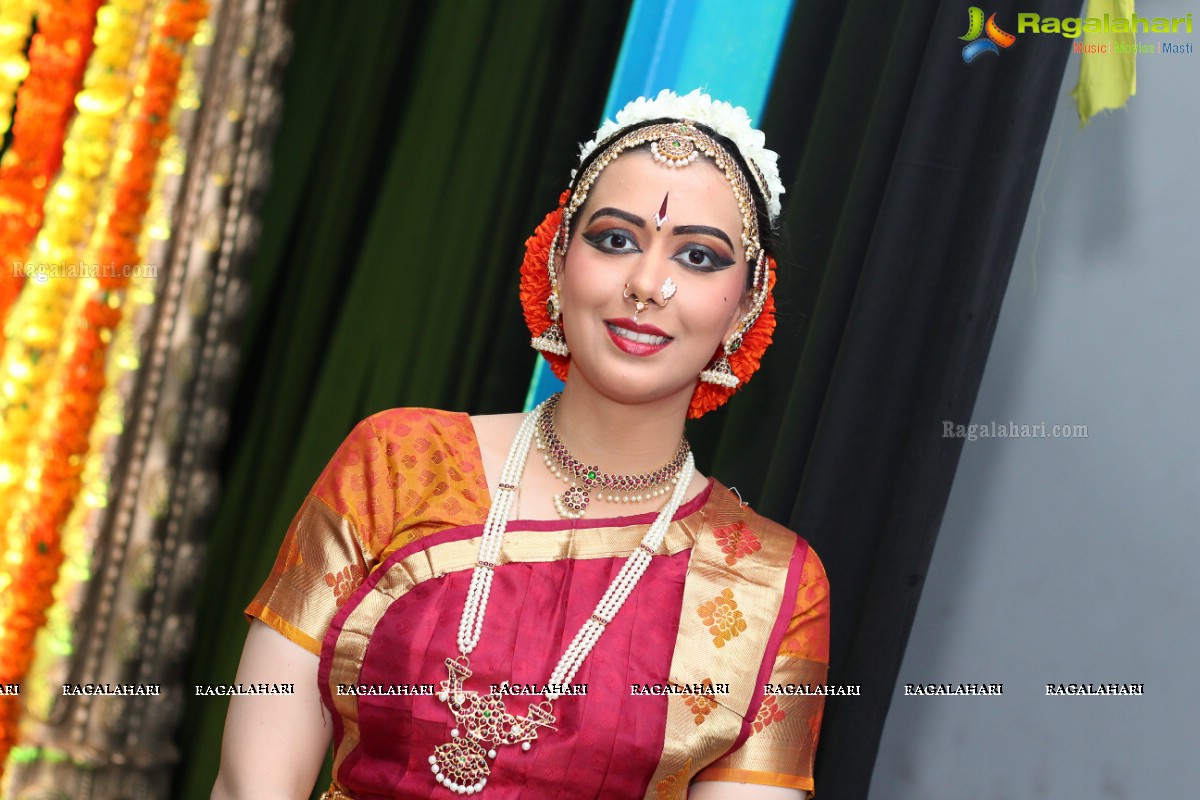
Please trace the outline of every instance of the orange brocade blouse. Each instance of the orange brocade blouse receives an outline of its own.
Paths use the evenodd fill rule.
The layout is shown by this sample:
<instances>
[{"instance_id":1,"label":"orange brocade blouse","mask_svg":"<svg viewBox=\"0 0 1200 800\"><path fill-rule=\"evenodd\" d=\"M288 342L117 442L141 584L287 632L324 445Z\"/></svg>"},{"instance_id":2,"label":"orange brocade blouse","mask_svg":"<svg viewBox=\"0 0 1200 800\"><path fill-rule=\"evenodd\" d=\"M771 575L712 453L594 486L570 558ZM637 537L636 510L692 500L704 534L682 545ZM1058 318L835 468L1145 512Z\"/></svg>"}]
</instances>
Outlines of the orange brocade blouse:
<instances>
[{"instance_id":1,"label":"orange brocade blouse","mask_svg":"<svg viewBox=\"0 0 1200 800\"><path fill-rule=\"evenodd\" d=\"M555 700L555 730L542 732L529 749L501 747L484 793L497 800L521 797L684 797L691 781L722 780L813 790L812 770L824 697L796 687L824 685L828 671L829 587L821 563L802 538L753 512L715 480L706 489L679 509L652 564L573 679L587 691ZM289 528L272 573L245 612L320 657L319 686L334 719L334 798L452 797L433 780L428 759L433 747L448 741L453 718L432 693L448 677L444 659L458 655L455 637L490 500L477 438L468 415L423 409L397 409L376 414L355 427L318 479ZM483 692L506 681L514 687L543 685L566 647L656 515L641 515L595 520L511 520L496 570L481 642L471 656L470 688ZM513 696L506 701L515 714L542 698Z\"/></svg>"}]
</instances>

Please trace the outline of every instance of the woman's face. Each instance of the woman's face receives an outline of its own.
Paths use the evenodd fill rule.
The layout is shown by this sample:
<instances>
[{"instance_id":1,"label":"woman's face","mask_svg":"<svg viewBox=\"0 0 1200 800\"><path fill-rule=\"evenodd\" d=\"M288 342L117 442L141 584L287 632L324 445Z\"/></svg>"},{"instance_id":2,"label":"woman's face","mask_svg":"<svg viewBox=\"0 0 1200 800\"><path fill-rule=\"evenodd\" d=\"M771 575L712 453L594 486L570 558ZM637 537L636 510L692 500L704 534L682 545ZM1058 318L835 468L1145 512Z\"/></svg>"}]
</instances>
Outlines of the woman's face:
<instances>
[{"instance_id":1,"label":"woman's face","mask_svg":"<svg viewBox=\"0 0 1200 800\"><path fill-rule=\"evenodd\" d=\"M560 286L564 330L572 355L571 380L583 380L605 396L627 404L676 399L686 408L699 376L724 340L733 332L743 311L748 269L741 241L741 217L732 191L722 172L704 157L684 168L671 168L658 162L645 150L627 152L606 167L573 219L568 253L561 269ZM663 284L669 277L677 289L663 307ZM634 320L634 296L651 302ZM665 219L659 227L655 218L665 204Z\"/></svg>"}]
</instances>

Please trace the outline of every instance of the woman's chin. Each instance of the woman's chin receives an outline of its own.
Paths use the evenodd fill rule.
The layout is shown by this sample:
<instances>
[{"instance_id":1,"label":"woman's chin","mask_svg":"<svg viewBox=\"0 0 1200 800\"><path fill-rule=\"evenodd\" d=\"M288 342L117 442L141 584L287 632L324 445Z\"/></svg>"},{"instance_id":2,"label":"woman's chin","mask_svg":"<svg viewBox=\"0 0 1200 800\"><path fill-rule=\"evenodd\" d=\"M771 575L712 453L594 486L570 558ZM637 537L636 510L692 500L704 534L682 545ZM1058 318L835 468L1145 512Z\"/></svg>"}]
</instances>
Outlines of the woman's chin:
<instances>
[{"instance_id":1,"label":"woman's chin","mask_svg":"<svg viewBox=\"0 0 1200 800\"><path fill-rule=\"evenodd\" d=\"M609 375L599 375L595 381L585 379L578 381L581 386L573 387L596 394L623 405L643 405L676 403L686 407L694 393L697 381L693 380L687 383L664 383L661 374L646 374L645 370L621 370ZM575 374L574 369L568 379Z\"/></svg>"}]
</instances>

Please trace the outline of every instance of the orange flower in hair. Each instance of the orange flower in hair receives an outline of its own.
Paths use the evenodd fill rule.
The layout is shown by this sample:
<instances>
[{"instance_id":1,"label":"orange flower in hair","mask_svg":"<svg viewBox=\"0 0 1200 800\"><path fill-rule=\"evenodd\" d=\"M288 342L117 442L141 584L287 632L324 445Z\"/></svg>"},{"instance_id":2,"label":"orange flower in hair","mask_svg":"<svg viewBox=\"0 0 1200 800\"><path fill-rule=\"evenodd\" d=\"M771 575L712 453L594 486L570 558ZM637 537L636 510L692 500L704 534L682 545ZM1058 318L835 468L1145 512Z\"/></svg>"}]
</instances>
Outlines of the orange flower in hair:
<instances>
[{"instance_id":1,"label":"orange flower in hair","mask_svg":"<svg viewBox=\"0 0 1200 800\"><path fill-rule=\"evenodd\" d=\"M552 322L547 305L551 291L548 269L549 256L555 235L561 223L563 209L570 194L569 188L560 195L558 207L548 215L526 242L526 254L521 267L520 298L527 326L534 337L541 335L549 328ZM569 358L550 353L542 352L555 376L565 382L569 369Z\"/></svg>"},{"instance_id":2,"label":"orange flower in hair","mask_svg":"<svg viewBox=\"0 0 1200 800\"><path fill-rule=\"evenodd\" d=\"M739 381L739 386L732 388L704 382L699 383L692 398L688 412L688 418L698 418L724 404L737 390L741 388L759 368L763 354L772 341L776 325L773 293L776 277L776 261L768 256L767 292L762 312L744 335L741 347L728 357L731 369ZM723 351L719 348L714 355L715 360Z\"/></svg>"}]
</instances>

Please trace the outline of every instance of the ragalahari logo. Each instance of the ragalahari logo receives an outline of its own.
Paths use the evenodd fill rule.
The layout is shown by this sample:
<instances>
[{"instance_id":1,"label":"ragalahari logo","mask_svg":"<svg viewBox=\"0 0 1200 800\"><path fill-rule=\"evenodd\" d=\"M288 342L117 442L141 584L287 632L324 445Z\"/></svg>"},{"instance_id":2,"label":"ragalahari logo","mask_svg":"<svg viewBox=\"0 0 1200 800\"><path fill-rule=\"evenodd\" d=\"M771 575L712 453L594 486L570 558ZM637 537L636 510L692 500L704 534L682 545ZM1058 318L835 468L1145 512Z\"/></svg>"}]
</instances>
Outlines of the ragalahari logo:
<instances>
[{"instance_id":1,"label":"ragalahari logo","mask_svg":"<svg viewBox=\"0 0 1200 800\"><path fill-rule=\"evenodd\" d=\"M1016 36L1003 30L996 24L994 13L984 21L984 12L980 7L971 6L968 10L969 28L966 34L958 38L969 43L962 50L963 61L968 64L984 53L991 53L999 55L1001 48L1007 49L1015 43ZM987 38L979 38L985 33Z\"/></svg>"}]
</instances>

